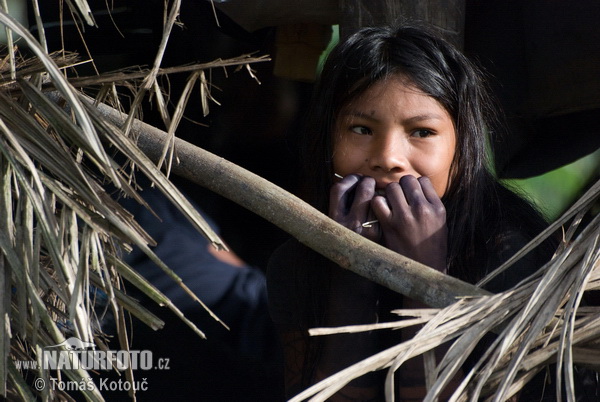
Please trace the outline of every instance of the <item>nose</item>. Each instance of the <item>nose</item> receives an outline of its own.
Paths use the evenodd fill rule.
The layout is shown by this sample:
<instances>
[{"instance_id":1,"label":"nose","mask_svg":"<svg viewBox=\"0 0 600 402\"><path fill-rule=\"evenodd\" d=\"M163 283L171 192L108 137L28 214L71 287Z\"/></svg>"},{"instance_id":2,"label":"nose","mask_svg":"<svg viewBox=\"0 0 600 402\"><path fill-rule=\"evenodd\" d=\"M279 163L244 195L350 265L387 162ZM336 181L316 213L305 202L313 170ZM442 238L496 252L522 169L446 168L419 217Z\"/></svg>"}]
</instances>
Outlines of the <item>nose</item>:
<instances>
[{"instance_id":1,"label":"nose","mask_svg":"<svg viewBox=\"0 0 600 402\"><path fill-rule=\"evenodd\" d=\"M370 168L375 171L385 173L396 173L401 172L407 169L408 162L407 157L407 146L403 141L402 136L397 133L390 133L377 139L373 144L369 161Z\"/></svg>"}]
</instances>

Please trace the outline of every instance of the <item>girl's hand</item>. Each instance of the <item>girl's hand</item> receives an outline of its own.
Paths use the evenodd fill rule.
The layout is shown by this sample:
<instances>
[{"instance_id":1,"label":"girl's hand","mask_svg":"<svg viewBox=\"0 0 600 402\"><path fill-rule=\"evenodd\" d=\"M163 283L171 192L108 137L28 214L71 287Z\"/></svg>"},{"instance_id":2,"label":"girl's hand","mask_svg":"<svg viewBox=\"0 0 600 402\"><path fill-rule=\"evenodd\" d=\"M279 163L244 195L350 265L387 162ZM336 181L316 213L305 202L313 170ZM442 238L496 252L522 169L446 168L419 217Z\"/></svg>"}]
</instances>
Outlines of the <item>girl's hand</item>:
<instances>
[{"instance_id":1,"label":"girl's hand","mask_svg":"<svg viewBox=\"0 0 600 402\"><path fill-rule=\"evenodd\" d=\"M376 195L371 202L371 207L381 226L383 245L403 255L434 268L446 274L447 240L446 211L444 206L428 178L423 176L418 179L410 175L402 177L398 183L390 183L386 188L386 197Z\"/></svg>"},{"instance_id":2,"label":"girl's hand","mask_svg":"<svg viewBox=\"0 0 600 402\"><path fill-rule=\"evenodd\" d=\"M353 174L345 177L333 185L330 191L329 216L337 222L373 241L379 241L381 237L378 224L362 225L376 219L371 210L370 204L375 194L376 180L370 177L365 177Z\"/></svg>"}]
</instances>

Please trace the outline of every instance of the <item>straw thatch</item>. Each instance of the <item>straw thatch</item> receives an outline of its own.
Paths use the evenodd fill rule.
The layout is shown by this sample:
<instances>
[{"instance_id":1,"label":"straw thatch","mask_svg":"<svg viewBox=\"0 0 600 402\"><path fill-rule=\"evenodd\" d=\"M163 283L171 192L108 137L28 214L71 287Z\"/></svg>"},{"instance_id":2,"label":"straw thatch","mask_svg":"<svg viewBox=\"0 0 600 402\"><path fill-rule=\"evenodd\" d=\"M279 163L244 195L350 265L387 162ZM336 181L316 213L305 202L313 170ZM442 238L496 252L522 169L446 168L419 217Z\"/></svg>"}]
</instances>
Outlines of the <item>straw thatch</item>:
<instances>
[{"instance_id":1,"label":"straw thatch","mask_svg":"<svg viewBox=\"0 0 600 402\"><path fill-rule=\"evenodd\" d=\"M111 188L122 197L131 197L146 205L136 191L135 174L145 174L217 248L226 248L218 236L160 169L141 152L126 132L147 93L156 99L172 137L176 129L192 88L199 85L206 112L211 99L210 86L204 74L212 68L246 68L251 75L250 64L268 59L247 56L165 70L160 68L161 58L179 10L179 1L171 3L162 42L154 64L149 70L137 69L100 76L69 78L68 70L79 62L77 55L66 52L48 54L44 41L43 27L34 1L40 39L35 38L6 12L6 3L0 4L0 23L7 27L9 42L16 36L27 49L27 57L21 55L16 44L3 48L0 69L0 202L0 290L0 396L23 400L34 400L36 394L44 400L69 399L61 390L50 387L36 390L36 383L16 366L23 361L37 362L36 375L48 385L52 374L41 365L42 350L47 346L60 344L72 336L106 350L107 339L101 328L104 318L108 313L114 320L121 350L128 351L130 343L126 329L127 314L131 314L156 330L165 324L124 292L124 281L140 290L157 303L170 309L202 338L204 334L166 297L120 259L120 255L135 246L140 248L195 300L200 308L207 308L181 281L178 276L155 256L150 247L155 243L106 189ZM109 102L122 110L117 94L119 87L135 91L136 96L130 108L130 119L121 127L110 126L94 116L83 100L80 88L97 94L97 101ZM169 113L165 105L163 90L158 84L157 77L174 72L188 72L190 76L186 92L181 98L174 113ZM86 0L78 0L67 5L86 22L93 23ZM76 381L91 377L82 368L53 373ZM102 394L90 381L80 390L88 400L103 400ZM161 163L171 164L172 148L166 145ZM128 380L133 379L133 371L123 373ZM96 303L104 297L106 303ZM122 167L117 161L126 160Z\"/></svg>"},{"instance_id":2,"label":"straw thatch","mask_svg":"<svg viewBox=\"0 0 600 402\"><path fill-rule=\"evenodd\" d=\"M119 259L119 253L133 245L141 248L176 281L182 281L151 252L153 242L105 189L108 182L122 194L144 203L136 192L134 171L147 175L218 248L224 245L161 171L133 141L138 107L147 94L154 97L168 130L151 159L176 174L189 160L174 165L172 150L179 121L194 86L199 86L205 112L212 100L205 71L214 67L241 66L253 74L249 64L267 60L248 56L180 68L190 73L188 83L174 113L169 113L157 77L172 71L160 69L161 59L179 9L179 1L173 1L165 19L165 34L152 67L146 71L127 71L96 77L67 78L66 69L78 61L75 55L64 53L49 55L45 50L42 24L38 41L6 13L0 11L0 21L25 41L34 56L23 59L13 45L5 48L0 73L0 224L0 346L0 395L33 400L35 392L15 365L16 361L39 359L43 346L61 344L70 335L106 348L101 319L108 310L115 318L121 349L129 350L124 314L130 313L154 328L160 328L164 323L123 293L124 280L179 315L199 336L203 335L166 297ZM372 370L388 370L387 396L393 400L393 374L407 358L427 353L447 340L456 340L445 357L430 374L428 400L434 400L479 341L488 332L497 333L496 341L468 374L453 400L479 399L504 400L517 392L531 377L552 362L556 362L556 393L565 392L568 400L576 400L573 377L574 364L599 371L600 308L582 305L583 296L600 288L600 217L592 209L600 199L600 183L596 183L544 236L556 229L564 229L563 242L555 257L536 274L509 291L496 295L486 295L467 284L440 276L437 294L410 294L442 309L421 312L416 319L399 321L394 327L425 324L415 338L378 354L331 377L294 398L323 400L354 378ZM294 225L294 219L271 214L275 205L283 205L289 215L295 207L287 208L287 196L260 182L258 188L266 198L237 200L310 243L311 239L323 239L310 246L340 262L351 269L406 294L423 282L427 269L401 256L389 255L365 240L344 231L324 217L315 215L309 224ZM123 111L117 96L120 85L136 92L128 114L117 124L99 112L77 88L94 89L99 102L106 102ZM399 265L400 277L387 277L364 267L373 256L391 273ZM85 0L67 2L89 23L94 23ZM97 289L107 296L107 306L99 311L89 287ZM63 375L74 380L90 377L82 370L64 370ZM43 400L56 400L66 396L47 388L40 394ZM101 393L94 388L82 390L89 400L103 400ZM225 191L235 189L241 179L232 173ZM126 166L117 165L113 152L125 157ZM378 326L340 330L388 330ZM36 374L47 381L51 374L41 369ZM197 181L207 181L199 169ZM272 203L268 210L261 209L265 202ZM358 247L364 247L362 253L351 254ZM202 154L200 161L214 163ZM401 284L412 280L410 290ZM316 235L327 229L325 239ZM234 171L244 178L248 172ZM304 208L299 200L291 204ZM343 247L348 241L357 247ZM222 170L225 160L217 163ZM329 331L315 330L315 335Z\"/></svg>"}]
</instances>

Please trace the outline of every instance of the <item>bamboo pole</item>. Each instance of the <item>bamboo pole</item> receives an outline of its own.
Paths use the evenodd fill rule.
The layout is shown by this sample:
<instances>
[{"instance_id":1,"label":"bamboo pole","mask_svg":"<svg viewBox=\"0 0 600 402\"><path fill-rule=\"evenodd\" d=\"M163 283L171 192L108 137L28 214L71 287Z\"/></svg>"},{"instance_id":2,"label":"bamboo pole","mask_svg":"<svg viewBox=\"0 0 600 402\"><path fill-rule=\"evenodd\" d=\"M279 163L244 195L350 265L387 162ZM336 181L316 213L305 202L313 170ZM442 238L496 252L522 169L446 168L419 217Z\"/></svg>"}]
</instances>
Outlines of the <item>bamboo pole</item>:
<instances>
[{"instance_id":1,"label":"bamboo pole","mask_svg":"<svg viewBox=\"0 0 600 402\"><path fill-rule=\"evenodd\" d=\"M475 286L444 274L372 242L342 226L288 192L260 177L220 157L180 139L176 139L174 145L179 162L173 165L172 172L233 201L264 218L290 234L306 245L339 265L392 290L435 307L444 307L455 302L457 297L486 295L490 293ZM132 134L138 138L138 146L153 161L159 160L168 137L167 133L136 119L132 127ZM125 122L126 115L105 104L99 104L97 109L106 121L119 126Z\"/></svg>"}]
</instances>

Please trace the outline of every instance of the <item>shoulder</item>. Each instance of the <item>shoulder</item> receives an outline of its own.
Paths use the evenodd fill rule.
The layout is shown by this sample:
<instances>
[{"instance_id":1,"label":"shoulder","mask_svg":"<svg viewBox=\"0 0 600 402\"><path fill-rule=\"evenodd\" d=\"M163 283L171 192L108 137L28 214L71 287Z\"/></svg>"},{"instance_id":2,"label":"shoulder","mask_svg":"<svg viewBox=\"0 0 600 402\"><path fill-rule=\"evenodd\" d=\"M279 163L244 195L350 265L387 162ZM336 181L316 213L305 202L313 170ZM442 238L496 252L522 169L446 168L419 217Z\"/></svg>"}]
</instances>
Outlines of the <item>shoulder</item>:
<instances>
[{"instance_id":1,"label":"shoulder","mask_svg":"<svg viewBox=\"0 0 600 402\"><path fill-rule=\"evenodd\" d=\"M497 183L496 194L498 203L496 209L490 212L488 216L489 223L484 228L486 243L485 248L487 259L485 266L485 274L489 273L501 265L526 245L546 228L548 224L536 207L524 197L513 189L507 187L501 183ZM555 242L550 239L540 245L517 261L503 273L489 283L486 288L493 292L497 292L507 290L534 273L549 260L555 248Z\"/></svg>"},{"instance_id":2,"label":"shoulder","mask_svg":"<svg viewBox=\"0 0 600 402\"><path fill-rule=\"evenodd\" d=\"M533 274L539 269L550 259L551 255L550 248L542 244L513 263L510 267L490 281L485 287L488 291L499 292L507 290L518 284L519 282ZM522 231L511 229L499 234L487 243L488 259L485 269L487 275L505 262L529 243L534 237Z\"/></svg>"}]
</instances>

